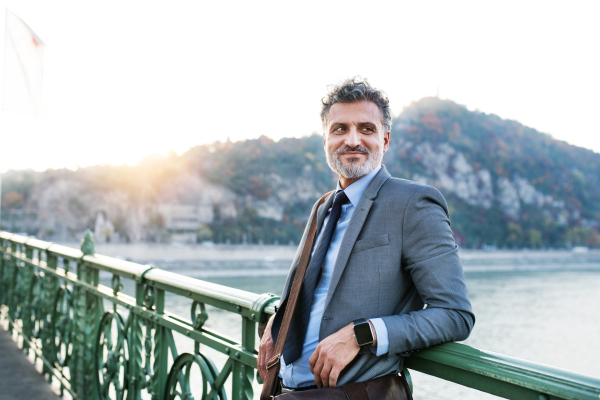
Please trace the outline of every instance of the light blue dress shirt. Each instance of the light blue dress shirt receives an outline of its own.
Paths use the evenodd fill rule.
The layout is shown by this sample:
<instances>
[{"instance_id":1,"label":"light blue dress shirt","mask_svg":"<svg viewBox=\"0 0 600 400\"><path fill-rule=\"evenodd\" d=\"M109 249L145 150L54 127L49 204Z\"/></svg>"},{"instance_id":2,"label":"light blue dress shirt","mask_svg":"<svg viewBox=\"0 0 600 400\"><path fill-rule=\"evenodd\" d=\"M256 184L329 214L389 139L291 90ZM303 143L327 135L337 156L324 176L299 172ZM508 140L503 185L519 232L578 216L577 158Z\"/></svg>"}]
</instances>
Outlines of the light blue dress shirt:
<instances>
[{"instance_id":1,"label":"light blue dress shirt","mask_svg":"<svg viewBox=\"0 0 600 400\"><path fill-rule=\"evenodd\" d=\"M302 354L298 360L289 365L285 365L285 360L281 356L281 363L280 376L283 380L283 385L292 388L315 385L314 377L310 370L309 359L314 352L319 342L319 331L331 278L342 240L354 210L368 185L379 171L380 166L346 188L345 192L351 203L342 205L342 212L337 225L333 233L332 239L328 250L320 279L315 290L305 341L303 347ZM371 319L377 338L377 349L372 349L377 356L387 354L389 347L389 341L387 327L381 318ZM330 208L315 243L320 240L323 227L328 223ZM342 189L338 181L336 193ZM313 254L317 246L316 244L313 248Z\"/></svg>"}]
</instances>

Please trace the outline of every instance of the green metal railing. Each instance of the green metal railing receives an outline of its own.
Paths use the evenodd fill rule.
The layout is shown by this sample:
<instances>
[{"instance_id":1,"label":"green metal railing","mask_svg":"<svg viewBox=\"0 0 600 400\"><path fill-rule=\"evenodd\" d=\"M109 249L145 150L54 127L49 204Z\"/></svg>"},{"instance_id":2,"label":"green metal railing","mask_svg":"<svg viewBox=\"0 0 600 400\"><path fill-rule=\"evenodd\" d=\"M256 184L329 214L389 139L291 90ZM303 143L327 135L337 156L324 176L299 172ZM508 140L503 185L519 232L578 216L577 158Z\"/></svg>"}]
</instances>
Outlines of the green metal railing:
<instances>
[{"instance_id":1,"label":"green metal railing","mask_svg":"<svg viewBox=\"0 0 600 400\"><path fill-rule=\"evenodd\" d=\"M267 322L279 298L272 294L259 295L186 277L159 269L95 254L91 233L87 232L78 250L0 231L0 300L2 315L12 330L22 337L25 349L43 362L42 373L58 381L61 391L68 391L74 399L83 399L192 399L191 388L200 387L202 399L224 399L228 391L233 399L252 399L256 365L256 344L257 324ZM575 373L453 343L448 343L412 354L405 363L408 368L509 399L600 399L600 380ZM236 341L204 326L207 319L206 304L241 316L241 341ZM165 310L165 293L190 300L192 318L188 320ZM174 333L182 334L194 343L194 352L178 354ZM226 361L219 371L200 345L222 354ZM135 286L134 297L122 293L123 283L129 281ZM112 277L110 287L99 283L101 272ZM201 382L191 378L191 368L201 373ZM226 391L226 382L232 382Z\"/></svg>"}]
</instances>

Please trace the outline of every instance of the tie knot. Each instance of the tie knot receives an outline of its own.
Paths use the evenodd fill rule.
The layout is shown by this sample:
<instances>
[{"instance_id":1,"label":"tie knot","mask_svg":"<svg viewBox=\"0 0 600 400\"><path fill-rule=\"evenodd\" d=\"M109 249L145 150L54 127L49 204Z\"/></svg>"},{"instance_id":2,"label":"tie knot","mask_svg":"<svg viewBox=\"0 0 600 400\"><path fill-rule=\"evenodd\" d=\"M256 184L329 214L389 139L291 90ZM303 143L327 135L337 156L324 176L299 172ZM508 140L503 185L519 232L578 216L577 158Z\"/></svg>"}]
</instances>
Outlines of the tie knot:
<instances>
[{"instance_id":1,"label":"tie knot","mask_svg":"<svg viewBox=\"0 0 600 400\"><path fill-rule=\"evenodd\" d=\"M336 194L334 200L334 204L346 204L350 201L349 200L347 196L343 190L336 192Z\"/></svg>"}]
</instances>

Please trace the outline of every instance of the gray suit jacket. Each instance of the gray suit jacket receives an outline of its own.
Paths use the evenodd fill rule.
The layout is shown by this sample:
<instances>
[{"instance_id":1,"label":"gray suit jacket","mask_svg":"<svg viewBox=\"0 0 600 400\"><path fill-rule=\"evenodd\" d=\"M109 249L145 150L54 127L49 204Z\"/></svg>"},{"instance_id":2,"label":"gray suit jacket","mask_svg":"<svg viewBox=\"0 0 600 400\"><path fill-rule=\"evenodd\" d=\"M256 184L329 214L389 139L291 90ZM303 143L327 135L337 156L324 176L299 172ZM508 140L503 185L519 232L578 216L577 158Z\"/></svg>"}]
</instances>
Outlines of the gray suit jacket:
<instances>
[{"instance_id":1,"label":"gray suit jacket","mask_svg":"<svg viewBox=\"0 0 600 400\"><path fill-rule=\"evenodd\" d=\"M414 351L445 342L467 339L475 320L468 297L461 263L451 229L445 199L436 189L407 180L392 178L383 166L365 191L354 211L342 241L331 280L319 333L319 341L359 318L383 318L389 332L389 353L379 357L369 352L359 354L340 374L337 385L367 380L401 370L404 357ZM285 285L281 302L288 296L308 230L307 226ZM311 214L318 212L318 233L322 226L327 210L331 207L333 195L317 211L314 205Z\"/></svg>"}]
</instances>

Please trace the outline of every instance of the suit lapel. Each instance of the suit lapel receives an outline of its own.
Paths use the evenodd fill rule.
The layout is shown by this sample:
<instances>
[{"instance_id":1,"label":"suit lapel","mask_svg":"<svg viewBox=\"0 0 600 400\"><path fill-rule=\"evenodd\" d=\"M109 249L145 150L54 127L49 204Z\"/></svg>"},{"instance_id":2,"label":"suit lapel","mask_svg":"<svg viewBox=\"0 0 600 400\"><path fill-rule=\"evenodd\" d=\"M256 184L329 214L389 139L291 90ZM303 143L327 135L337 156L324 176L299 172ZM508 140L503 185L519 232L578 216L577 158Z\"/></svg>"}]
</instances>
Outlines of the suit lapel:
<instances>
[{"instance_id":1,"label":"suit lapel","mask_svg":"<svg viewBox=\"0 0 600 400\"><path fill-rule=\"evenodd\" d=\"M383 165L381 169L373 179L361 197L358 204L355 208L341 243L340 247L332 275L324 308L326 310L341 277L343 273L349 257L357 238L360 233L368 215L371 207L381 187L391 176Z\"/></svg>"}]
</instances>

